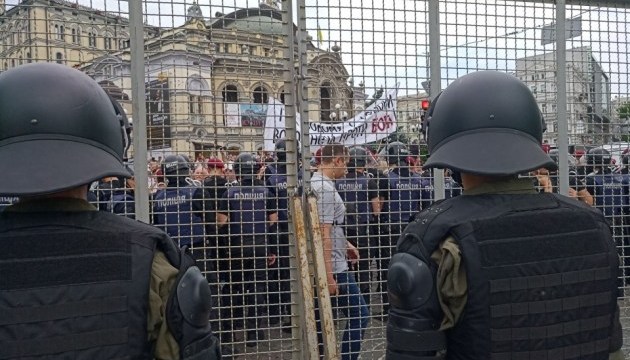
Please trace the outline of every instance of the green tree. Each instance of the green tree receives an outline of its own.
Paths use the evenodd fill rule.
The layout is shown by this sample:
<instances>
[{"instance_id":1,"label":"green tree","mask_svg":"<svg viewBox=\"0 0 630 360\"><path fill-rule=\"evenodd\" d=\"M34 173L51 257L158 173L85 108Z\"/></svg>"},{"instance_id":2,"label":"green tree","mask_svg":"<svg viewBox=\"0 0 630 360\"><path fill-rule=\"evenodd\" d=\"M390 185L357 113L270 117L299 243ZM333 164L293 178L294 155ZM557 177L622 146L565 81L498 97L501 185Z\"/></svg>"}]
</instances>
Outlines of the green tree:
<instances>
[{"instance_id":1,"label":"green tree","mask_svg":"<svg viewBox=\"0 0 630 360\"><path fill-rule=\"evenodd\" d=\"M624 102L616 110L621 123L622 129L626 130L630 124L630 102ZM630 141L630 134L624 133L621 136L621 141L625 141L626 142Z\"/></svg>"}]
</instances>

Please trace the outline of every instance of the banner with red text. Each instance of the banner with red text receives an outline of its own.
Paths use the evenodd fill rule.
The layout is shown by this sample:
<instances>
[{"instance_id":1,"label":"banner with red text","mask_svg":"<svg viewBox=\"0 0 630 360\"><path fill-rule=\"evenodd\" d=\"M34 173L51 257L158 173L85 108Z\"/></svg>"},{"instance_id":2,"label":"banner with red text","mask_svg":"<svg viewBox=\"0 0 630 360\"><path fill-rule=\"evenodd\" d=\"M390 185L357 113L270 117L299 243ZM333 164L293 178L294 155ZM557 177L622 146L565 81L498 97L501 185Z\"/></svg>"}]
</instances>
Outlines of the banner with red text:
<instances>
[{"instance_id":1,"label":"banner with red text","mask_svg":"<svg viewBox=\"0 0 630 360\"><path fill-rule=\"evenodd\" d=\"M310 150L314 151L323 146L330 143L340 143L348 146L368 144L385 138L396 131L396 113L397 89L393 89L384 93L385 95L376 101L366 109L345 122L333 123L309 122ZM273 151L275 142L285 137L286 128L285 107L279 100L269 97L264 134L264 148L268 151ZM296 124L299 140L301 140L301 121L298 113Z\"/></svg>"}]
</instances>

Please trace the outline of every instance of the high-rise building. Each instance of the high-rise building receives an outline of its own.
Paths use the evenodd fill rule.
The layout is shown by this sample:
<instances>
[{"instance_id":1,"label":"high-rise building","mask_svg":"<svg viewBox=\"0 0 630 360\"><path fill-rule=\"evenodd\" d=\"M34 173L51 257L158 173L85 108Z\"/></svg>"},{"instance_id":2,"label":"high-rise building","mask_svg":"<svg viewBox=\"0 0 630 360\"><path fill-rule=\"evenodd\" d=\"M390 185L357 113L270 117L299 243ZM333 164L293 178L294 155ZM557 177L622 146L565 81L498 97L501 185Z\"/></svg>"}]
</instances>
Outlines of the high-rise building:
<instances>
[{"instance_id":1,"label":"high-rise building","mask_svg":"<svg viewBox=\"0 0 630 360\"><path fill-rule=\"evenodd\" d=\"M567 114L569 143L603 143L611 140L611 99L610 80L594 56L590 47L581 47L566 50L566 59ZM538 102L546 122L547 130L543 138L551 144L555 144L558 136L557 107L557 85L558 81L555 57L555 51L542 54L516 59L516 76L528 85Z\"/></svg>"}]
</instances>

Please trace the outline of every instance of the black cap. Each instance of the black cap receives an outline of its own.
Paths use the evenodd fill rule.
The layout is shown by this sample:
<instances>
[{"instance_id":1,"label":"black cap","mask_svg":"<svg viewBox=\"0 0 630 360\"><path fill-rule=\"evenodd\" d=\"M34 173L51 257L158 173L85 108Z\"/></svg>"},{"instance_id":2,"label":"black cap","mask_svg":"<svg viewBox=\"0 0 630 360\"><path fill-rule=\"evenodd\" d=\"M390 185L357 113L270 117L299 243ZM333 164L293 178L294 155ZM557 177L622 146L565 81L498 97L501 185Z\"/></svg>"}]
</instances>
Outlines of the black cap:
<instances>
[{"instance_id":1,"label":"black cap","mask_svg":"<svg viewBox=\"0 0 630 360\"><path fill-rule=\"evenodd\" d=\"M84 185L108 176L129 177L128 172L122 162L123 154L122 128L110 98L98 84L88 76L77 70L59 64L39 63L23 65L0 74L0 175L0 193L10 195L35 195L53 193Z\"/></svg>"},{"instance_id":2,"label":"black cap","mask_svg":"<svg viewBox=\"0 0 630 360\"><path fill-rule=\"evenodd\" d=\"M461 77L448 86L432 104L428 112L428 146L430 155L425 164L424 168L446 168L474 174L504 176L516 174L543 167L553 170L557 169L557 165L543 150L541 146L544 121L535 99L528 87L515 77L498 71L479 71Z\"/></svg>"}]
</instances>

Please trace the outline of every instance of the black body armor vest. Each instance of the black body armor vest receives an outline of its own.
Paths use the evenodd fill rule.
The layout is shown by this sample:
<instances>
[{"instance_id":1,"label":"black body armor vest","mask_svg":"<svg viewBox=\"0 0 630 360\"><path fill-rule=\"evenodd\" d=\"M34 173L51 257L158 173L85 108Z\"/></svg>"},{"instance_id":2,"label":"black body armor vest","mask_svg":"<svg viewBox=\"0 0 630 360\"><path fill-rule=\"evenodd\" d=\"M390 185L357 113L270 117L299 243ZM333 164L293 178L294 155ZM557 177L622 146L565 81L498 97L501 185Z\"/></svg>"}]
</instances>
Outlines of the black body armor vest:
<instances>
[{"instance_id":1,"label":"black body armor vest","mask_svg":"<svg viewBox=\"0 0 630 360\"><path fill-rule=\"evenodd\" d=\"M609 228L602 214L577 201L554 194L537 194L533 195L492 195L462 196L439 202L419 214L401 236L397 251L411 254L430 264L435 277L437 268L429 259L432 253L447 236L453 236L460 248L467 275L468 289L467 303L455 327L447 330L447 359L583 359L607 359L611 344L611 335L616 305L616 282L618 267L618 258Z\"/></svg>"},{"instance_id":2,"label":"black body armor vest","mask_svg":"<svg viewBox=\"0 0 630 360\"><path fill-rule=\"evenodd\" d=\"M165 253L168 260L177 267L179 263L179 251L168 237L155 228L126 218L103 212L85 211L54 213L3 213L0 219L0 328L0 359L20 358L111 359L152 359L152 344L148 343L147 324L150 278L154 252L157 248Z\"/></svg>"}]
</instances>

